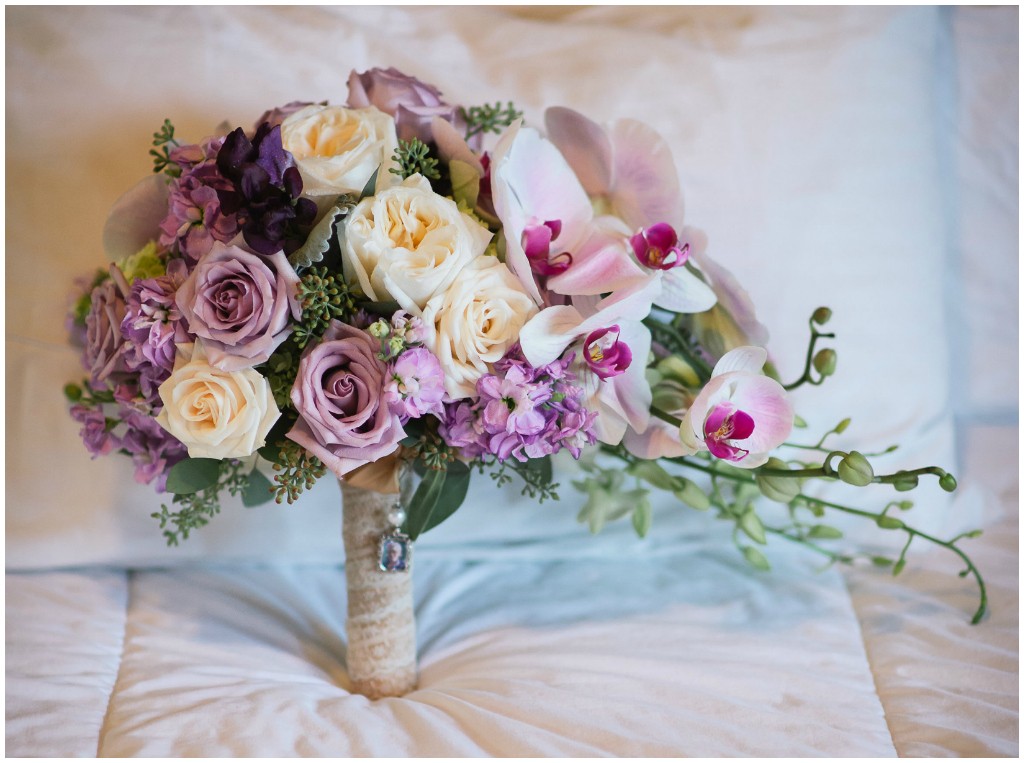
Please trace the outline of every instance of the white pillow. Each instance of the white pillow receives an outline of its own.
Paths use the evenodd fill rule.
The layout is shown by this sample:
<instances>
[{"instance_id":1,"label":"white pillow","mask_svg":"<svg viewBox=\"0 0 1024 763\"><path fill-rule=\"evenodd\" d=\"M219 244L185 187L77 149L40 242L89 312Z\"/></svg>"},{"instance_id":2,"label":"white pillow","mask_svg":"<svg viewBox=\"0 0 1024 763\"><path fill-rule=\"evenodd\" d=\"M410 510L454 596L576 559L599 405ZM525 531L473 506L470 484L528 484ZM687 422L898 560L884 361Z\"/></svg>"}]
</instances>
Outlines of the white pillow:
<instances>
[{"instance_id":1,"label":"white pillow","mask_svg":"<svg viewBox=\"0 0 1024 763\"><path fill-rule=\"evenodd\" d=\"M941 289L943 223L933 119L938 11L928 8L896 9L585 9L555 21L516 18L497 8L179 8L12 8L8 16L8 105L7 563L16 568L95 563L166 564L200 556L237 559L340 559L338 488L326 480L296 506L243 509L234 504L179 549L167 550L150 515L162 501L150 488L133 484L127 458L88 459L61 399L62 384L83 375L63 333L64 294L75 276L104 265L100 233L109 205L149 170L149 135L169 116L183 138L197 140L222 119L247 127L264 109L296 99L345 101L348 70L390 65L439 86L452 102L471 104L511 98L537 126L547 105L567 105L600 121L629 116L654 125L673 147L687 202L687 221L709 232L711 254L746 284L775 340L770 348L786 380L802 368L808 315L821 303L834 308L840 371L824 387L795 394L801 414L819 431L851 414L857 441L885 446L899 440L908 447L892 464L949 463L952 456ZM421 553L566 554L646 549L623 522L592 542L574 518L581 501L565 483L560 505L536 506L479 479L466 507L420 542ZM663 549L701 537L712 520L663 500L648 544Z\"/></svg>"}]
</instances>

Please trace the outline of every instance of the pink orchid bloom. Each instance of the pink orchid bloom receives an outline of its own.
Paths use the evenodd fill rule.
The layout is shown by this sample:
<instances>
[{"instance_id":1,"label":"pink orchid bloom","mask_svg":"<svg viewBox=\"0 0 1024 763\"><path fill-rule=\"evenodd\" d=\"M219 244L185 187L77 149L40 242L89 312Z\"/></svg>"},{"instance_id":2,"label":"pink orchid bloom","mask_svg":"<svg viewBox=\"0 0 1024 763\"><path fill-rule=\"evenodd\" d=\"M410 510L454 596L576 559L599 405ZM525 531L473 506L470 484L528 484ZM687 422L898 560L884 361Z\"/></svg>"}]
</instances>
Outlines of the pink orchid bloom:
<instances>
[{"instance_id":1,"label":"pink orchid bloom","mask_svg":"<svg viewBox=\"0 0 1024 763\"><path fill-rule=\"evenodd\" d=\"M566 261L565 254L573 256L577 247L585 241L593 214L589 198L574 173L556 147L533 129L523 127L517 121L504 132L494 149L490 166L494 209L503 226L506 242L506 263L538 305L546 304L536 277L550 265L558 269L557 263ZM541 241L546 231L551 234L546 243ZM531 260L526 248L534 255Z\"/></svg>"},{"instance_id":2,"label":"pink orchid bloom","mask_svg":"<svg viewBox=\"0 0 1024 763\"><path fill-rule=\"evenodd\" d=\"M585 407L599 412L595 422L595 434L600 442L615 445L620 443L628 431L645 432L650 422L650 411L652 392L646 376L646 366L651 344L650 330L639 321L623 320L619 322L615 343L621 346L619 359L622 363L621 371L612 376L603 377L584 356L579 376L585 389ZM584 342L584 355L586 351L588 337Z\"/></svg>"},{"instance_id":3,"label":"pink orchid bloom","mask_svg":"<svg viewBox=\"0 0 1024 763\"><path fill-rule=\"evenodd\" d=\"M792 429L794 413L785 391L779 383L761 373L768 354L762 347L741 347L726 353L716 365L710 379L684 416L679 432L687 456L703 450L740 468L754 468L766 462L771 452L785 441Z\"/></svg>"}]
</instances>

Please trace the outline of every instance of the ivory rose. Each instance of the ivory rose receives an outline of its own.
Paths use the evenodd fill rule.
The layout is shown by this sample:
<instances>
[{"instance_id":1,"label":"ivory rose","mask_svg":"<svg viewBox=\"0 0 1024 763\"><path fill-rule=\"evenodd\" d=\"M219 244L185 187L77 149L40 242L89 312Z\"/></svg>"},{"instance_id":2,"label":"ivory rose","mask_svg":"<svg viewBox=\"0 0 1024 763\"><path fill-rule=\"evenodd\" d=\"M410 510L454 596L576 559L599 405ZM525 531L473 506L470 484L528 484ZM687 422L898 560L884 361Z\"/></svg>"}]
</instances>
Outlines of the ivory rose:
<instances>
[{"instance_id":1,"label":"ivory rose","mask_svg":"<svg viewBox=\"0 0 1024 763\"><path fill-rule=\"evenodd\" d=\"M179 345L175 368L170 377L159 386L159 394L164 406L157 418L159 425L187 447L190 458L246 458L265 444L265 438L280 415L268 381L253 368L227 372L210 365L200 343Z\"/></svg>"},{"instance_id":2,"label":"ivory rose","mask_svg":"<svg viewBox=\"0 0 1024 763\"><path fill-rule=\"evenodd\" d=\"M286 117L281 124L282 147L293 155L302 177L304 195L314 197L360 192L377 170L377 190L386 187L394 176L388 171L392 165L392 157L398 145L393 118L373 107L354 109L318 104L312 104Z\"/></svg>"},{"instance_id":3,"label":"ivory rose","mask_svg":"<svg viewBox=\"0 0 1024 763\"><path fill-rule=\"evenodd\" d=\"M420 175L412 175L399 184L361 201L347 217L343 254L344 272L347 280L357 280L364 293L374 301L394 299L407 311L417 313L435 296L444 292L468 264L484 252L492 236L488 230L460 211L454 202L433 192L428 181Z\"/></svg>"},{"instance_id":4,"label":"ivory rose","mask_svg":"<svg viewBox=\"0 0 1024 763\"><path fill-rule=\"evenodd\" d=\"M444 372L446 390L452 399L471 397L476 394L476 384L518 339L521 329L537 312L537 308L517 277L502 263L492 256L483 256L474 260L464 268L456 281L443 293L432 298L423 309L423 322L431 330L426 344L437 357Z\"/></svg>"}]
</instances>

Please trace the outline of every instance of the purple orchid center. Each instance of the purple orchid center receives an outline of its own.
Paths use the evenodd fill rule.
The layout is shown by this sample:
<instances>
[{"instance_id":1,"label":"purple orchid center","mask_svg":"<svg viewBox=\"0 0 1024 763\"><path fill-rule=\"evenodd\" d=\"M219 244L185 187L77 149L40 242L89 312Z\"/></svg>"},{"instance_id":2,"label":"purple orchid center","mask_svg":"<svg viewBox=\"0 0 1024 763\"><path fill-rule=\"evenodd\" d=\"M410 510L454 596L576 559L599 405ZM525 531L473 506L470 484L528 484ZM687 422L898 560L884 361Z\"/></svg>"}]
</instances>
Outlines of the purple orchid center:
<instances>
[{"instance_id":1,"label":"purple orchid center","mask_svg":"<svg viewBox=\"0 0 1024 763\"><path fill-rule=\"evenodd\" d=\"M630 242L637 260L643 265L650 268L662 270L667 270L684 265L689 258L689 243L679 246L678 237L674 229L669 224L661 222L640 231L630 238Z\"/></svg>"},{"instance_id":2,"label":"purple orchid center","mask_svg":"<svg viewBox=\"0 0 1024 763\"><path fill-rule=\"evenodd\" d=\"M750 451L736 446L727 441L743 440L749 438L755 427L754 419L748 414L725 403L720 403L713 408L704 423L704 438L710 452L717 458L734 462L742 460Z\"/></svg>"},{"instance_id":3,"label":"purple orchid center","mask_svg":"<svg viewBox=\"0 0 1024 763\"><path fill-rule=\"evenodd\" d=\"M620 375L631 365L632 355L630 348L619 339L621 328L617 325L596 330L587 335L583 348L583 356L586 363L602 380Z\"/></svg>"},{"instance_id":4,"label":"purple orchid center","mask_svg":"<svg viewBox=\"0 0 1024 763\"><path fill-rule=\"evenodd\" d=\"M568 252L562 252L552 257L550 252L551 248L551 242L558 237L561 231L561 220L550 220L538 225L529 225L525 227L522 237L522 245L533 272L541 276L553 276L564 272L572 265L572 255Z\"/></svg>"}]
</instances>

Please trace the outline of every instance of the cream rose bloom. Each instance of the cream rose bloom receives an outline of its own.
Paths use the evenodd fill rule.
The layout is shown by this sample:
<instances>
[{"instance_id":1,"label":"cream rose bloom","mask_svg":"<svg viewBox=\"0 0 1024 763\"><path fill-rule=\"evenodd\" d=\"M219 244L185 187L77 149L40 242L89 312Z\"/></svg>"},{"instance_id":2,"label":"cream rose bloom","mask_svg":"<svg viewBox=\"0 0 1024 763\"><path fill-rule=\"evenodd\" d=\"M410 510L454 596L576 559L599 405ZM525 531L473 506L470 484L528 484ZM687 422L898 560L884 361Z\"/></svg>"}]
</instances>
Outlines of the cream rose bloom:
<instances>
[{"instance_id":1,"label":"cream rose bloom","mask_svg":"<svg viewBox=\"0 0 1024 763\"><path fill-rule=\"evenodd\" d=\"M179 345L173 373L159 388L159 394L164 406L157 418L158 423L187 447L189 456L218 459L247 457L265 444L265 437L280 415L267 380L253 368L229 372L210 366L201 345Z\"/></svg>"},{"instance_id":2,"label":"cream rose bloom","mask_svg":"<svg viewBox=\"0 0 1024 763\"><path fill-rule=\"evenodd\" d=\"M372 107L358 109L312 104L287 117L280 126L283 148L292 153L303 180L303 194L312 197L361 192L377 168L377 191L393 183L395 176L389 172L398 143L393 117Z\"/></svg>"},{"instance_id":3,"label":"cream rose bloom","mask_svg":"<svg viewBox=\"0 0 1024 763\"><path fill-rule=\"evenodd\" d=\"M364 293L375 302L393 298L406 310L418 314L430 299L446 290L466 266L484 252L492 236L488 230L460 211L454 202L433 192L428 181L420 175L413 175L396 185L360 202L347 216L342 256L345 276L350 281L357 279Z\"/></svg>"},{"instance_id":4,"label":"cream rose bloom","mask_svg":"<svg viewBox=\"0 0 1024 763\"><path fill-rule=\"evenodd\" d=\"M445 388L452 399L459 399L476 394L476 384L518 339L521 328L539 310L518 279L505 264L490 255L476 259L463 269L456 281L445 292L430 299L423 310L423 320L428 330L427 345L439 360L445 376Z\"/></svg>"}]
</instances>

